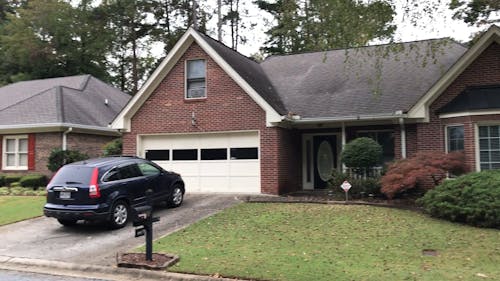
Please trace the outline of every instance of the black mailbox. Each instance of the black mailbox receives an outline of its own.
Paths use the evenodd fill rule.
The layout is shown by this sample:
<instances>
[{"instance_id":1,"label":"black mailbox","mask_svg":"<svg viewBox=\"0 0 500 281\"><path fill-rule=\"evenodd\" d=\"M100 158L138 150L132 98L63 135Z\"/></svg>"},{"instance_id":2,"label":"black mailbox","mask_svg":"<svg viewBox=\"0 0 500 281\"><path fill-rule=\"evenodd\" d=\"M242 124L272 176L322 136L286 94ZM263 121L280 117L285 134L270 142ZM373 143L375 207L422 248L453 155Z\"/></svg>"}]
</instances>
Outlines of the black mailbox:
<instances>
[{"instance_id":1,"label":"black mailbox","mask_svg":"<svg viewBox=\"0 0 500 281\"><path fill-rule=\"evenodd\" d=\"M147 223L148 217L149 219L152 215L152 207L150 206L142 206L134 208L133 223L133 225L134 227L144 225Z\"/></svg>"}]
</instances>

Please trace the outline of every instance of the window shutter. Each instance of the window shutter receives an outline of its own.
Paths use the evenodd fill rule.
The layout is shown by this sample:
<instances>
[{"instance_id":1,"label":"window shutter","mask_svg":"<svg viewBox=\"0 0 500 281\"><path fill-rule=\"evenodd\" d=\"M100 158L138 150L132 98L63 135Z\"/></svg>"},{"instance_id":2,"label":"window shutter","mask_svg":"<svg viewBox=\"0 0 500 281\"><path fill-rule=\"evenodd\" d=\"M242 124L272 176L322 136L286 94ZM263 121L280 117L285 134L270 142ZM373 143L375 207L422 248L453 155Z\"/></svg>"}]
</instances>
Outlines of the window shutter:
<instances>
[{"instance_id":1,"label":"window shutter","mask_svg":"<svg viewBox=\"0 0 500 281\"><path fill-rule=\"evenodd\" d=\"M28 137L28 170L35 170L35 134L29 134Z\"/></svg>"}]
</instances>

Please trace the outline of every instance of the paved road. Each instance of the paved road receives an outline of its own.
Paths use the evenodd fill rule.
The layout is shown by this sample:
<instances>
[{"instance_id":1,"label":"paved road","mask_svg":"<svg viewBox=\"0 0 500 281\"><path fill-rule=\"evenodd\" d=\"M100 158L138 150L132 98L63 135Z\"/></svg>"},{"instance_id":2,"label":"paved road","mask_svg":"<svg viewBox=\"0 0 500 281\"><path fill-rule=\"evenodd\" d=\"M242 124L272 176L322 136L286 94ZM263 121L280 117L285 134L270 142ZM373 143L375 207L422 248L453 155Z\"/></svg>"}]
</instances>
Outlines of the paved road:
<instances>
[{"instance_id":1,"label":"paved road","mask_svg":"<svg viewBox=\"0 0 500 281\"><path fill-rule=\"evenodd\" d=\"M65 276L61 276L35 273L24 272L5 270L0 270L0 280L5 281L106 281L108 280L96 279L78 278Z\"/></svg>"},{"instance_id":2,"label":"paved road","mask_svg":"<svg viewBox=\"0 0 500 281\"><path fill-rule=\"evenodd\" d=\"M42 217L0 227L0 256L21 257L89 264L106 265L114 265L117 252L125 252L144 243L144 237L134 238L134 229L131 224L121 229L112 231L107 229L104 225L94 224L80 224L74 227L63 227L53 218ZM239 202L234 195L187 194L183 206L173 209L161 208L155 211L155 216L160 217L160 222L154 224L154 235L155 239L184 227Z\"/></svg>"}]
</instances>

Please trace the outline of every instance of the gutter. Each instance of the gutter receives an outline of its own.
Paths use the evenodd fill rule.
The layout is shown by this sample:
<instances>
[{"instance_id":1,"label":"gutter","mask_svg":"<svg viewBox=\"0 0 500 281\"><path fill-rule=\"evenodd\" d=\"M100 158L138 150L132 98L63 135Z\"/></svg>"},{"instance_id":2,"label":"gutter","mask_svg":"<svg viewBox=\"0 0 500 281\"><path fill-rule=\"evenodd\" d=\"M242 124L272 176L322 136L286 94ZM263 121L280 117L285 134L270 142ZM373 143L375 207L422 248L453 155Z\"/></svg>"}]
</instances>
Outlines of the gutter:
<instances>
[{"instance_id":1,"label":"gutter","mask_svg":"<svg viewBox=\"0 0 500 281\"><path fill-rule=\"evenodd\" d=\"M86 125L67 123L39 123L37 124L31 124L9 125L0 125L0 132L5 131L33 131L48 132L61 131L62 129L66 129L73 128L70 132L80 130L91 131L108 134L114 134L118 135L120 134L118 130L106 127Z\"/></svg>"},{"instance_id":2,"label":"gutter","mask_svg":"<svg viewBox=\"0 0 500 281\"><path fill-rule=\"evenodd\" d=\"M282 120L285 121L290 122L294 124L304 124L327 123L333 123L353 121L370 121L381 120L379 121L388 120L398 120L402 118L407 118L408 116L401 111L397 111L393 113L384 114L362 115L345 116L337 117L323 117L303 118L298 115L287 115L282 117Z\"/></svg>"}]
</instances>

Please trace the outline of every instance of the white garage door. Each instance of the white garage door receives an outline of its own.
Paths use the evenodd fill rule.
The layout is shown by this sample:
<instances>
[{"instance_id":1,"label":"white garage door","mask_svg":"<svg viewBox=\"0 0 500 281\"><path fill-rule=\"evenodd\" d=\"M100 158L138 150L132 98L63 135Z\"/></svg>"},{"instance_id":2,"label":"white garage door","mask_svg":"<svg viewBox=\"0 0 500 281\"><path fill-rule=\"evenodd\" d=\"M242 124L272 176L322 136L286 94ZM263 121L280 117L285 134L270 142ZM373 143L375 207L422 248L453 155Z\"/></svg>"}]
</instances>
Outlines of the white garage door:
<instances>
[{"instance_id":1,"label":"white garage door","mask_svg":"<svg viewBox=\"0 0 500 281\"><path fill-rule=\"evenodd\" d=\"M187 192L231 192L260 193L260 157L258 132L239 132L237 133L211 134L158 135L141 136L139 144L142 148L139 154L155 162L165 169L180 173L185 181Z\"/></svg>"}]
</instances>

